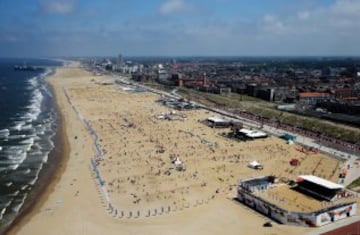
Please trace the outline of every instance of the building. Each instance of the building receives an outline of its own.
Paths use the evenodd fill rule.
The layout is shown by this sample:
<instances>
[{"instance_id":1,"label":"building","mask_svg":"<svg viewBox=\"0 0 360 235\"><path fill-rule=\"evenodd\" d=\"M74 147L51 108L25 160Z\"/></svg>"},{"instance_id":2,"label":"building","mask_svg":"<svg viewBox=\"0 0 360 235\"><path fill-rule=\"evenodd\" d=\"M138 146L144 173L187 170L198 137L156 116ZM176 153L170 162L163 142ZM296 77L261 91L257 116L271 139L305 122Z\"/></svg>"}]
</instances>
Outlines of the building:
<instances>
[{"instance_id":1,"label":"building","mask_svg":"<svg viewBox=\"0 0 360 235\"><path fill-rule=\"evenodd\" d=\"M123 58L122 54L119 54L117 58L116 64L118 68L120 68L124 65Z\"/></svg>"},{"instance_id":2,"label":"building","mask_svg":"<svg viewBox=\"0 0 360 235\"><path fill-rule=\"evenodd\" d=\"M302 92L298 94L298 98L299 102L311 105L315 105L318 103L316 102L327 100L330 98L330 94L325 92Z\"/></svg>"},{"instance_id":3,"label":"building","mask_svg":"<svg viewBox=\"0 0 360 235\"><path fill-rule=\"evenodd\" d=\"M253 84L247 84L246 87L246 94L250 96L256 97L258 92L258 88L257 84L251 83Z\"/></svg>"},{"instance_id":4,"label":"building","mask_svg":"<svg viewBox=\"0 0 360 235\"><path fill-rule=\"evenodd\" d=\"M342 88L338 88L333 91L334 93L334 98L338 99L342 99L357 98L359 94L357 93L355 89L349 87L346 87Z\"/></svg>"},{"instance_id":5,"label":"building","mask_svg":"<svg viewBox=\"0 0 360 235\"><path fill-rule=\"evenodd\" d=\"M318 177L308 176L299 176L297 187L301 187L303 191L291 188L292 186L283 184L279 184L277 179L273 176L263 176L241 180L238 186L238 192L237 197L238 201L278 222L282 224L311 227L319 227L343 219L356 215L357 211L357 203L351 200L351 195L342 186ZM319 190L326 189L325 194L327 195L317 201L314 199L302 194L302 192L315 192L320 193ZM294 207L294 201L305 200L302 202L303 208ZM341 195L338 193L342 193L344 197L332 196L328 197L328 195ZM282 192L284 199L276 193ZM330 202L329 199L337 199Z\"/></svg>"},{"instance_id":6,"label":"building","mask_svg":"<svg viewBox=\"0 0 360 235\"><path fill-rule=\"evenodd\" d=\"M257 97L264 100L272 102L273 100L274 102L275 89L273 88L266 88L262 89L259 89L257 92Z\"/></svg>"}]
</instances>

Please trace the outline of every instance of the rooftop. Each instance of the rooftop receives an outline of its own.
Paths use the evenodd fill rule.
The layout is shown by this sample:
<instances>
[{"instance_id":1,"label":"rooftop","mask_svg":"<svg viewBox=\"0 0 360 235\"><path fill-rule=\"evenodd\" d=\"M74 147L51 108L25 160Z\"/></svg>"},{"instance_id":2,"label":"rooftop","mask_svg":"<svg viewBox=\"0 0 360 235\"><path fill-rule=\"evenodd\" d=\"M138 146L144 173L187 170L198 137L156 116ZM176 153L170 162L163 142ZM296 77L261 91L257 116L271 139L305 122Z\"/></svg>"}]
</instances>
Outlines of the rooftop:
<instances>
[{"instance_id":1,"label":"rooftop","mask_svg":"<svg viewBox=\"0 0 360 235\"><path fill-rule=\"evenodd\" d=\"M318 176L310 175L302 175L298 177L297 181L300 181L305 180L319 185L329 189L341 189L345 187L339 184L334 183L325 179L317 177Z\"/></svg>"},{"instance_id":2,"label":"rooftop","mask_svg":"<svg viewBox=\"0 0 360 235\"><path fill-rule=\"evenodd\" d=\"M329 94L324 92L301 92L300 94L299 92L299 97L303 98L310 97L325 97L329 96Z\"/></svg>"}]
</instances>

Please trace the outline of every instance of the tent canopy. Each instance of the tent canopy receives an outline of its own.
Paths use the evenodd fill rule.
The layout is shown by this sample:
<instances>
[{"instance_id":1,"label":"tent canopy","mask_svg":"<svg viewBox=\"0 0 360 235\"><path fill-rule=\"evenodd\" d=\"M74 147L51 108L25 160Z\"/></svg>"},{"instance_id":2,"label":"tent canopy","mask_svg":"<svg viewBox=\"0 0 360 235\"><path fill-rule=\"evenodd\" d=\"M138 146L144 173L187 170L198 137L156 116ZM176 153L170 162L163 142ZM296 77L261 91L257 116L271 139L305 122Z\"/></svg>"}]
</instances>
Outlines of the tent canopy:
<instances>
[{"instance_id":1,"label":"tent canopy","mask_svg":"<svg viewBox=\"0 0 360 235\"><path fill-rule=\"evenodd\" d=\"M251 167L254 167L262 165L261 164L255 160L249 163L250 168Z\"/></svg>"},{"instance_id":2,"label":"tent canopy","mask_svg":"<svg viewBox=\"0 0 360 235\"><path fill-rule=\"evenodd\" d=\"M297 177L297 182L302 182L305 180L312 183L319 185L325 188L333 190L334 189L340 189L344 188L344 186L339 184L334 183L325 179L317 177L318 176L310 175L301 175Z\"/></svg>"}]
</instances>

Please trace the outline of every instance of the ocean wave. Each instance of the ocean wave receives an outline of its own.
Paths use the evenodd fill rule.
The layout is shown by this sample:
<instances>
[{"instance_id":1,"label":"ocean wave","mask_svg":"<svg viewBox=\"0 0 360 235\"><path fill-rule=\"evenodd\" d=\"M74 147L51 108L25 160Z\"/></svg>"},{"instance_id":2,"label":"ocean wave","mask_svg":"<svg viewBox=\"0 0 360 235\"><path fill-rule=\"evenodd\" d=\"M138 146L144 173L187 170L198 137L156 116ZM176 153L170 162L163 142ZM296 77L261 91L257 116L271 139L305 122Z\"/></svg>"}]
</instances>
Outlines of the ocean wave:
<instances>
[{"instance_id":1,"label":"ocean wave","mask_svg":"<svg viewBox=\"0 0 360 235\"><path fill-rule=\"evenodd\" d=\"M24 121L14 121L13 124L15 126L10 127L10 130L14 130L19 131L23 128L21 127L26 124Z\"/></svg>"},{"instance_id":2,"label":"ocean wave","mask_svg":"<svg viewBox=\"0 0 360 235\"><path fill-rule=\"evenodd\" d=\"M24 151L25 149L23 145L14 145L12 146L7 146L7 150L6 148L7 153L11 153L9 154L16 152L14 153Z\"/></svg>"},{"instance_id":3,"label":"ocean wave","mask_svg":"<svg viewBox=\"0 0 360 235\"><path fill-rule=\"evenodd\" d=\"M15 170L19 167L19 164L12 164L8 166L8 169Z\"/></svg>"},{"instance_id":4,"label":"ocean wave","mask_svg":"<svg viewBox=\"0 0 360 235\"><path fill-rule=\"evenodd\" d=\"M0 138L7 138L8 137L10 133L9 129L3 129L1 130L0 131Z\"/></svg>"},{"instance_id":5,"label":"ocean wave","mask_svg":"<svg viewBox=\"0 0 360 235\"><path fill-rule=\"evenodd\" d=\"M23 191L29 187L29 185L23 185L21 188L22 192Z\"/></svg>"},{"instance_id":6,"label":"ocean wave","mask_svg":"<svg viewBox=\"0 0 360 235\"><path fill-rule=\"evenodd\" d=\"M38 75L39 76L35 76L28 80L29 88L32 89L36 88L39 84L38 80L40 76Z\"/></svg>"},{"instance_id":7,"label":"ocean wave","mask_svg":"<svg viewBox=\"0 0 360 235\"><path fill-rule=\"evenodd\" d=\"M8 170L8 168L6 167L0 167L0 172L3 172Z\"/></svg>"},{"instance_id":8,"label":"ocean wave","mask_svg":"<svg viewBox=\"0 0 360 235\"><path fill-rule=\"evenodd\" d=\"M38 117L41 112L41 106L44 99L44 94L45 92L48 96L52 96L44 80L45 76L46 77L53 72L52 71L51 69L46 69L43 74L34 77L28 80L29 85L32 89L32 98L30 99L30 103L28 107L28 113L24 116L31 118L32 121L37 120Z\"/></svg>"},{"instance_id":9,"label":"ocean wave","mask_svg":"<svg viewBox=\"0 0 360 235\"><path fill-rule=\"evenodd\" d=\"M10 206L13 201L13 198L11 198L11 199L7 201L2 203L1 205L6 208ZM8 196L7 198L9 198Z\"/></svg>"},{"instance_id":10,"label":"ocean wave","mask_svg":"<svg viewBox=\"0 0 360 235\"><path fill-rule=\"evenodd\" d=\"M22 135L12 135L8 136L8 140L11 140L22 139L26 138L26 135L24 134L20 134Z\"/></svg>"},{"instance_id":11,"label":"ocean wave","mask_svg":"<svg viewBox=\"0 0 360 235\"><path fill-rule=\"evenodd\" d=\"M29 144L22 144L24 145L20 145L10 146L8 147L3 151L7 158L10 159L16 158L21 155L26 153L29 147Z\"/></svg>"},{"instance_id":12,"label":"ocean wave","mask_svg":"<svg viewBox=\"0 0 360 235\"><path fill-rule=\"evenodd\" d=\"M23 125L21 128L21 130L27 131L28 130L32 130L33 127L32 124L26 124L28 125Z\"/></svg>"},{"instance_id":13,"label":"ocean wave","mask_svg":"<svg viewBox=\"0 0 360 235\"><path fill-rule=\"evenodd\" d=\"M19 203L12 208L13 211L17 213L19 212L24 203L27 196L27 193L25 193L22 198L21 198Z\"/></svg>"},{"instance_id":14,"label":"ocean wave","mask_svg":"<svg viewBox=\"0 0 360 235\"><path fill-rule=\"evenodd\" d=\"M2 220L7 208L8 207L5 207L1 210L0 215L0 220Z\"/></svg>"},{"instance_id":15,"label":"ocean wave","mask_svg":"<svg viewBox=\"0 0 360 235\"><path fill-rule=\"evenodd\" d=\"M38 142L35 142L32 147L32 149L31 153L37 152L41 152L40 149L41 151L42 147Z\"/></svg>"},{"instance_id":16,"label":"ocean wave","mask_svg":"<svg viewBox=\"0 0 360 235\"><path fill-rule=\"evenodd\" d=\"M34 144L34 138L30 138L26 139L18 142L21 144L32 144L30 145Z\"/></svg>"},{"instance_id":17,"label":"ocean wave","mask_svg":"<svg viewBox=\"0 0 360 235\"><path fill-rule=\"evenodd\" d=\"M38 172L33 179L28 182L28 184L33 186L37 181L38 179L39 172Z\"/></svg>"},{"instance_id":18,"label":"ocean wave","mask_svg":"<svg viewBox=\"0 0 360 235\"><path fill-rule=\"evenodd\" d=\"M28 112L24 115L29 118L33 121L37 119L41 112L41 105L44 97L40 90L41 89L36 89L33 91L33 95L30 101L31 102L29 106L28 107Z\"/></svg>"},{"instance_id":19,"label":"ocean wave","mask_svg":"<svg viewBox=\"0 0 360 235\"><path fill-rule=\"evenodd\" d=\"M7 195L13 197L19 195L20 191L18 190L13 193Z\"/></svg>"},{"instance_id":20,"label":"ocean wave","mask_svg":"<svg viewBox=\"0 0 360 235\"><path fill-rule=\"evenodd\" d=\"M22 173L26 175L30 173L31 172L30 168L27 168L27 169L22 172Z\"/></svg>"},{"instance_id":21,"label":"ocean wave","mask_svg":"<svg viewBox=\"0 0 360 235\"><path fill-rule=\"evenodd\" d=\"M48 159L48 154L45 154L43 157L42 161L44 162L42 163L47 163Z\"/></svg>"},{"instance_id":22,"label":"ocean wave","mask_svg":"<svg viewBox=\"0 0 360 235\"><path fill-rule=\"evenodd\" d=\"M21 153L16 155L10 155L6 157L13 162L10 163L12 164L14 164L21 165L19 164L23 163L27 156L28 155L24 152L25 153Z\"/></svg>"}]
</instances>

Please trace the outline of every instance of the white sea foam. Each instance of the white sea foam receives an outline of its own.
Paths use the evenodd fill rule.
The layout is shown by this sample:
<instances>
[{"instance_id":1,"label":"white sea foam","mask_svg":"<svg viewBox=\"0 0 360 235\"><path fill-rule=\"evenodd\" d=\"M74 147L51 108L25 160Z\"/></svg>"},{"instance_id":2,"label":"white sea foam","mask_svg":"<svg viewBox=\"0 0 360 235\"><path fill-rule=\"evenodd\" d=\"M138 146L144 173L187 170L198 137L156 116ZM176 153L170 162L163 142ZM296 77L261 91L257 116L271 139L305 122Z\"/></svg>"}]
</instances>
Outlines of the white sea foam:
<instances>
[{"instance_id":1,"label":"white sea foam","mask_svg":"<svg viewBox=\"0 0 360 235\"><path fill-rule=\"evenodd\" d=\"M3 218L4 213L5 214L7 207L5 207L1 210L0 215L0 220L4 219Z\"/></svg>"},{"instance_id":2,"label":"white sea foam","mask_svg":"<svg viewBox=\"0 0 360 235\"><path fill-rule=\"evenodd\" d=\"M33 151L31 152L34 153L38 151L42 152L40 151L42 148L39 143L35 142L32 147Z\"/></svg>"},{"instance_id":3,"label":"white sea foam","mask_svg":"<svg viewBox=\"0 0 360 235\"><path fill-rule=\"evenodd\" d=\"M29 182L29 185L34 185L36 182L38 178L38 174L36 174L35 178Z\"/></svg>"},{"instance_id":4,"label":"white sea foam","mask_svg":"<svg viewBox=\"0 0 360 235\"><path fill-rule=\"evenodd\" d=\"M21 150L16 150L11 153L13 154L9 154L5 157L8 157L6 158L12 160L17 159L23 154L25 153Z\"/></svg>"},{"instance_id":5,"label":"white sea foam","mask_svg":"<svg viewBox=\"0 0 360 235\"><path fill-rule=\"evenodd\" d=\"M36 133L40 135L44 135L47 127L46 125L42 125L40 124L35 127L36 129Z\"/></svg>"},{"instance_id":6,"label":"white sea foam","mask_svg":"<svg viewBox=\"0 0 360 235\"><path fill-rule=\"evenodd\" d=\"M3 129L1 130L0 131L0 138L7 138L8 137L10 132L9 129Z\"/></svg>"},{"instance_id":7,"label":"white sea foam","mask_svg":"<svg viewBox=\"0 0 360 235\"><path fill-rule=\"evenodd\" d=\"M9 169L15 170L16 169L20 166L19 165L23 163L27 156L26 152L20 152L22 153L13 154L6 156L8 157L6 158L10 160L6 162L2 161L2 163L8 163L9 165Z\"/></svg>"},{"instance_id":8,"label":"white sea foam","mask_svg":"<svg viewBox=\"0 0 360 235\"><path fill-rule=\"evenodd\" d=\"M48 159L48 154L45 154L43 157L42 161L43 163L47 163Z\"/></svg>"},{"instance_id":9,"label":"white sea foam","mask_svg":"<svg viewBox=\"0 0 360 235\"><path fill-rule=\"evenodd\" d=\"M8 138L9 140L20 139L26 138L26 135L22 134L23 135L10 135Z\"/></svg>"},{"instance_id":10,"label":"white sea foam","mask_svg":"<svg viewBox=\"0 0 360 235\"><path fill-rule=\"evenodd\" d=\"M25 152L22 152L22 153L14 155L11 155L7 157L8 159L12 160L12 163L20 164L26 159L27 155Z\"/></svg>"},{"instance_id":11,"label":"white sea foam","mask_svg":"<svg viewBox=\"0 0 360 235\"><path fill-rule=\"evenodd\" d=\"M19 164L11 164L13 165L9 165L8 168L8 169L15 170L19 167Z\"/></svg>"},{"instance_id":12,"label":"white sea foam","mask_svg":"<svg viewBox=\"0 0 360 235\"><path fill-rule=\"evenodd\" d=\"M4 207L6 207L10 206L14 199L12 197L10 200L6 202Z\"/></svg>"},{"instance_id":13,"label":"white sea foam","mask_svg":"<svg viewBox=\"0 0 360 235\"><path fill-rule=\"evenodd\" d=\"M37 77L32 77L34 78L29 79L29 84L32 88L33 87L32 97L30 101L30 105L28 106L29 110L27 114L25 116L31 119L32 121L37 119L37 118L41 112L41 104L44 97L42 93L41 93L39 81L37 81L41 78Z\"/></svg>"},{"instance_id":14,"label":"white sea foam","mask_svg":"<svg viewBox=\"0 0 360 235\"><path fill-rule=\"evenodd\" d=\"M10 130L14 130L19 131L21 130L23 125L25 125L25 122L23 121L14 121L14 126L11 127Z\"/></svg>"},{"instance_id":15,"label":"white sea foam","mask_svg":"<svg viewBox=\"0 0 360 235\"><path fill-rule=\"evenodd\" d=\"M21 187L21 190L24 190L28 188L29 186L30 185L25 185Z\"/></svg>"},{"instance_id":16,"label":"white sea foam","mask_svg":"<svg viewBox=\"0 0 360 235\"><path fill-rule=\"evenodd\" d=\"M7 152L12 153L16 152L18 153L24 150L24 147L19 145L15 145L11 146L8 146L7 148Z\"/></svg>"},{"instance_id":17,"label":"white sea foam","mask_svg":"<svg viewBox=\"0 0 360 235\"><path fill-rule=\"evenodd\" d=\"M30 168L28 168L22 172L26 175L30 173L31 172Z\"/></svg>"},{"instance_id":18,"label":"white sea foam","mask_svg":"<svg viewBox=\"0 0 360 235\"><path fill-rule=\"evenodd\" d=\"M13 193L8 195L11 196L16 196L21 192L18 190Z\"/></svg>"},{"instance_id":19,"label":"white sea foam","mask_svg":"<svg viewBox=\"0 0 360 235\"><path fill-rule=\"evenodd\" d=\"M34 144L34 137L32 137L21 141L19 141L19 144L22 144L24 150L26 151L30 151L32 147Z\"/></svg>"},{"instance_id":20,"label":"white sea foam","mask_svg":"<svg viewBox=\"0 0 360 235\"><path fill-rule=\"evenodd\" d=\"M21 130L26 130L24 131L31 130L33 128L32 124L26 124L28 125L23 125L21 128Z\"/></svg>"},{"instance_id":21,"label":"white sea foam","mask_svg":"<svg viewBox=\"0 0 360 235\"><path fill-rule=\"evenodd\" d=\"M9 187L14 184L13 183L12 181L11 181L4 184L8 187Z\"/></svg>"},{"instance_id":22,"label":"white sea foam","mask_svg":"<svg viewBox=\"0 0 360 235\"><path fill-rule=\"evenodd\" d=\"M23 140L18 143L22 144L32 144L30 145L34 144L34 138L30 138Z\"/></svg>"},{"instance_id":23,"label":"white sea foam","mask_svg":"<svg viewBox=\"0 0 360 235\"><path fill-rule=\"evenodd\" d=\"M41 112L41 103L43 99L43 96L39 90L37 90L37 93L36 93L34 98L33 101L31 108L32 109L31 111L32 119L35 120L36 120L39 115Z\"/></svg>"},{"instance_id":24,"label":"white sea foam","mask_svg":"<svg viewBox=\"0 0 360 235\"><path fill-rule=\"evenodd\" d=\"M29 85L33 87L36 87L38 84L38 78L40 77L37 76L36 76L32 77L32 78L28 80Z\"/></svg>"},{"instance_id":25,"label":"white sea foam","mask_svg":"<svg viewBox=\"0 0 360 235\"><path fill-rule=\"evenodd\" d=\"M23 205L25 200L27 196L27 194L24 194L24 195L21 201L18 205L14 206L12 210L17 213L18 211L19 213L19 211Z\"/></svg>"}]
</instances>

